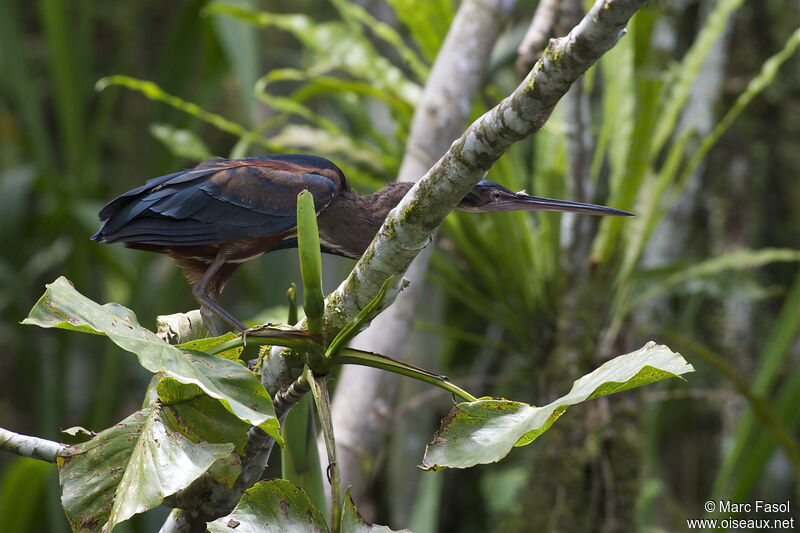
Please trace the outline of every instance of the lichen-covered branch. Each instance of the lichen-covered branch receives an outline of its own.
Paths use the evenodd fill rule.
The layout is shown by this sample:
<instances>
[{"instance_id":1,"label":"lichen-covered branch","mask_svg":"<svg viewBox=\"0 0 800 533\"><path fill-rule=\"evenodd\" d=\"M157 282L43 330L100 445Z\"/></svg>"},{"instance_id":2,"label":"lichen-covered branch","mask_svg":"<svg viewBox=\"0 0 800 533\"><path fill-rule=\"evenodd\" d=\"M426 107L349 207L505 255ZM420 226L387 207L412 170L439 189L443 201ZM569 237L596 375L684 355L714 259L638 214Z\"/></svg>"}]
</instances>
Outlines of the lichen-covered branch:
<instances>
[{"instance_id":1,"label":"lichen-covered branch","mask_svg":"<svg viewBox=\"0 0 800 533\"><path fill-rule=\"evenodd\" d=\"M404 273L413 258L422 250L446 215L485 174L495 161L514 143L538 131L550 115L556 104L574 82L623 36L625 26L632 15L645 4L646 0L598 0L586 16L565 38L553 39L530 73L512 94L473 123L448 151L409 192L387 218L372 244L345 281L326 299L326 336L342 327L376 295L383 282L390 276ZM396 285L384 300L387 305L395 298L398 289Z\"/></svg>"},{"instance_id":2,"label":"lichen-covered branch","mask_svg":"<svg viewBox=\"0 0 800 533\"><path fill-rule=\"evenodd\" d=\"M54 463L57 457L67 446L60 443L37 437L22 435L0 427L0 450L2 450L22 456L41 460Z\"/></svg>"}]
</instances>

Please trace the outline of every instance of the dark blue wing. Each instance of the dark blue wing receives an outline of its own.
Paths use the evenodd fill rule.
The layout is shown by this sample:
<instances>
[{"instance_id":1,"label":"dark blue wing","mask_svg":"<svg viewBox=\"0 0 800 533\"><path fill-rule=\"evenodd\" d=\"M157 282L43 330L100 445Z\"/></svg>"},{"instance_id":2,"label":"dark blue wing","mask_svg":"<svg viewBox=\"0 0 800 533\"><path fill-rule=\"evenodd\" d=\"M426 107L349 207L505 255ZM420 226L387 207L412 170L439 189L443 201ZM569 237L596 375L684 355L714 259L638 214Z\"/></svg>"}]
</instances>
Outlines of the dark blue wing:
<instances>
[{"instance_id":1,"label":"dark blue wing","mask_svg":"<svg viewBox=\"0 0 800 533\"><path fill-rule=\"evenodd\" d=\"M92 238L101 242L118 242L171 246L184 246L210 244L283 233L296 226L296 196L304 189L311 191L318 212L329 203L345 183L340 171L329 162L333 169L309 165L302 157L297 161L280 156L267 156L238 160L212 159L193 169L151 179L143 186L128 192L110 202L99 212L103 225Z\"/></svg>"}]
</instances>

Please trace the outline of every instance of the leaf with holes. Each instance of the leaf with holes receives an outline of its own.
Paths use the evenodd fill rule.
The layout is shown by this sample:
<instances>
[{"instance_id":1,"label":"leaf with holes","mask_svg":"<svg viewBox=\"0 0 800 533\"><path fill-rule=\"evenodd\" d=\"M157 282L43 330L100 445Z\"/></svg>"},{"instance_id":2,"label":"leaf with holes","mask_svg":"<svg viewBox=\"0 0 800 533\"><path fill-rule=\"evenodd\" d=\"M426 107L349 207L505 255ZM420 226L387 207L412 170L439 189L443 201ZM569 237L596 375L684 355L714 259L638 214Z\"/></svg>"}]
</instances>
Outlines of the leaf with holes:
<instances>
[{"instance_id":1,"label":"leaf with holes","mask_svg":"<svg viewBox=\"0 0 800 533\"><path fill-rule=\"evenodd\" d=\"M685 361L681 355L673 352L665 346L651 342L634 352L614 358L576 381L568 394L543 407L536 407L523 403L500 399L482 400L457 404L443 421L432 442L426 448L422 468L430 471L445 468L462 468L498 461L507 455L513 447L529 444L548 429L570 406L588 400L648 384L694 371L693 367Z\"/></svg>"},{"instance_id":2,"label":"leaf with holes","mask_svg":"<svg viewBox=\"0 0 800 533\"><path fill-rule=\"evenodd\" d=\"M293 482L281 478L257 483L247 491L231 514L207 524L209 533L229 533L234 531L238 533L329 533L324 517L317 508L313 506L305 492Z\"/></svg>"},{"instance_id":3,"label":"leaf with holes","mask_svg":"<svg viewBox=\"0 0 800 533\"><path fill-rule=\"evenodd\" d=\"M80 294L65 277L60 277L53 283L48 285L45 293L36 304L23 323L49 328L67 329L107 336L120 347L137 355L140 364L152 373L162 372L182 383L197 385L208 395L218 400L228 410L240 419L252 425L258 426L278 441L282 442L270 397L255 375L239 363L196 351L182 350L167 343L138 323L133 312L123 306L113 303L101 305Z\"/></svg>"},{"instance_id":4,"label":"leaf with holes","mask_svg":"<svg viewBox=\"0 0 800 533\"><path fill-rule=\"evenodd\" d=\"M74 531L98 531L108 522L108 533L118 524L137 514L159 506L165 498L185 488L209 469L216 460L230 456L235 444L223 443L194 442L176 430L164 417L160 405L153 403L88 441L68 448L58 461L63 507Z\"/></svg>"}]
</instances>

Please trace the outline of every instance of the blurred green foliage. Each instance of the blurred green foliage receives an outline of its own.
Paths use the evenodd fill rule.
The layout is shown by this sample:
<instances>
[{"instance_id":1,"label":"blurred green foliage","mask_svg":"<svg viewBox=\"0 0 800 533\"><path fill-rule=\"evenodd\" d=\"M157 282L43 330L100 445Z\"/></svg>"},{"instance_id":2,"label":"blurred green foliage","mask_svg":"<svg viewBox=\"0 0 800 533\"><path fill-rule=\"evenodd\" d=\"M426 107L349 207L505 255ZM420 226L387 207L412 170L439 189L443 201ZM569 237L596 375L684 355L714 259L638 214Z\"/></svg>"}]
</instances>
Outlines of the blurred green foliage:
<instances>
[{"instance_id":1,"label":"blurred green foliage","mask_svg":"<svg viewBox=\"0 0 800 533\"><path fill-rule=\"evenodd\" d=\"M430 277L445 295L443 316L423 327L445 335L446 374L473 379L483 392L544 403L565 392L565 384L606 357L652 338L667 342L697 367L689 392L663 388L658 398L645 391L633 407L614 402L604 416L633 422L608 436L595 426L585 444L564 448L562 478L544 463L561 441L555 436L518 452L502 469L480 468L424 480L410 517L425 530L528 531L533 510L546 509L545 518L571 512L553 502L553 487L611 470L620 501L631 482L637 506L627 510L641 527L681 528L685 518L700 516L705 499L797 498L797 465L784 435L798 436L798 230L800 226L796 110L800 100L797 51L798 6L777 1L720 0L673 10L668 2L654 2L634 19L629 34L582 81L582 94L570 95L591 109L585 131L591 146L587 172L576 172L573 110L565 100L542 132L513 148L490 172L489 179L539 195L595 201L635 211L639 219L577 222L559 214L509 214L448 217ZM0 247L0 426L64 441L57 428L81 425L100 430L135 409L148 378L103 339L41 331L17 326L50 281L63 274L96 301L117 301L135 310L142 325L154 324L154 316L195 307L181 274L165 258L90 242L100 205L117 194L210 154L236 157L276 151L312 152L335 160L362 193L394 178L425 78L455 10L451 0L319 1L154 2L0 1ZM53 477L27 460L0 456L0 523L17 531L66 531ZM300 280L294 253L285 252L246 265L224 297L241 316L253 316L282 299L289 282ZM708 102L712 129L699 131L686 116L696 82L720 38L726 58L718 97ZM512 58L499 55L474 110L477 115L506 95L518 82ZM572 492L572 505L595 511L608 486ZM414 503L389 500L385 484L376 481L378 512L390 517ZM520 2L508 35L519 35L530 20L532 5ZM483 489L459 499L441 497L467 483ZM154 531L161 517L144 516L130 530ZM657 234L663 227L684 228L671 236ZM581 181L589 198L575 198ZM565 424L563 431L565 442L576 428ZM17 513L9 523L10 493ZM654 251L666 241L669 255ZM350 263L336 260L341 275Z\"/></svg>"}]
</instances>

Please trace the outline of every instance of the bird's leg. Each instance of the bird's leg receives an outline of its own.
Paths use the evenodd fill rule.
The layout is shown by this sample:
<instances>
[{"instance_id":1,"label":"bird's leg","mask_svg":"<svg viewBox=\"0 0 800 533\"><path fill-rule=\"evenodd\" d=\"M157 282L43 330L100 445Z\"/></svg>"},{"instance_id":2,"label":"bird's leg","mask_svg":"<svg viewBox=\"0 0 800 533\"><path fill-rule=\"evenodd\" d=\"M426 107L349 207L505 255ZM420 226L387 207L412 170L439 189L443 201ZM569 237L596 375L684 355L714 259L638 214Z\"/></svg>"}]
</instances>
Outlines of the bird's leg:
<instances>
[{"instance_id":1,"label":"bird's leg","mask_svg":"<svg viewBox=\"0 0 800 533\"><path fill-rule=\"evenodd\" d=\"M220 324L214 319L218 317L225 321L236 331L244 331L248 328L244 325L218 304L211 296L208 291L208 285L220 269L226 262L226 257L224 249L220 249L215 259L208 267L204 274L192 288L192 291L195 298L201 305L201 314L204 323L210 331L212 335L217 336L224 334Z\"/></svg>"}]
</instances>

